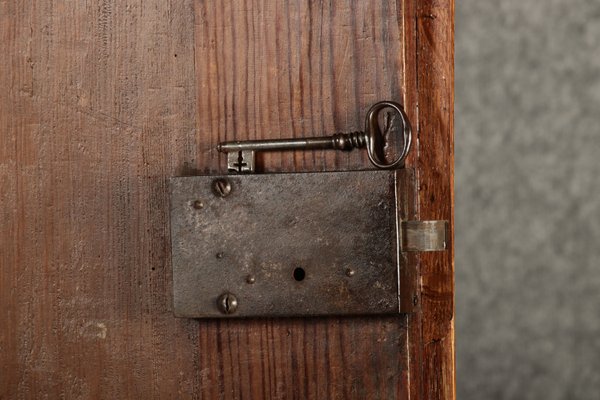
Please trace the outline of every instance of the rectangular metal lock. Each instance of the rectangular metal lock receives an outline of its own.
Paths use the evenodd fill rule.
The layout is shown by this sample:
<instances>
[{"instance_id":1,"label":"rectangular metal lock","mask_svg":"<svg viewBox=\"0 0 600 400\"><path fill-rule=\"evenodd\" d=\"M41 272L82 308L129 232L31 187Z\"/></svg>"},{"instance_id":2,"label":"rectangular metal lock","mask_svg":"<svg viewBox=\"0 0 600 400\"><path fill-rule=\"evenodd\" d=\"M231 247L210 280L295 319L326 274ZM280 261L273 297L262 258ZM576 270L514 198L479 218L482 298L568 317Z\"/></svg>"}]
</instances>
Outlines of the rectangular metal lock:
<instances>
[{"instance_id":1,"label":"rectangular metal lock","mask_svg":"<svg viewBox=\"0 0 600 400\"><path fill-rule=\"evenodd\" d=\"M415 265L410 263L406 251L441 250L445 248L446 223L442 221L414 222L415 183L412 170L406 169L303 173L249 174L172 178L171 183L171 232L175 315L180 317L199 318L391 314L412 311L417 285ZM241 154L229 158L230 164L242 161L244 148L234 148ZM253 158L243 165L254 165Z\"/></svg>"},{"instance_id":2,"label":"rectangular metal lock","mask_svg":"<svg viewBox=\"0 0 600 400\"><path fill-rule=\"evenodd\" d=\"M401 248L403 237L402 221L406 220L414 186L410 169L387 171L368 171L185 177L171 180L172 242L176 314L186 317L258 316L379 314L402 312L400 300L404 290L412 290L406 257ZM234 295L237 309L230 314L224 313L217 303L222 294Z\"/></svg>"}]
</instances>

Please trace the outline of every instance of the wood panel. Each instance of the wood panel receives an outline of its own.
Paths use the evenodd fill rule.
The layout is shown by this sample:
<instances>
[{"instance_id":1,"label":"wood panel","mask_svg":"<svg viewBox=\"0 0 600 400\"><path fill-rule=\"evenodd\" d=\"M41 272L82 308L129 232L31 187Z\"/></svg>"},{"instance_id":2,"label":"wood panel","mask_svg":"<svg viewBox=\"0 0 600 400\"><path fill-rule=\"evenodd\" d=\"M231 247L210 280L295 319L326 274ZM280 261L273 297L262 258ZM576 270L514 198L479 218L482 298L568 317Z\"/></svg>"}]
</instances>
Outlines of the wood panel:
<instances>
[{"instance_id":1,"label":"wood panel","mask_svg":"<svg viewBox=\"0 0 600 400\"><path fill-rule=\"evenodd\" d=\"M225 140L307 136L362 129L364 111L376 100L391 99L405 103L416 128L417 144L407 164L416 167L421 177L419 207L423 218L451 219L452 135L452 32L453 10L450 2L407 1L361 2L340 0L311 2L243 1L211 2L196 0L196 70L198 82L199 159L213 171L224 170L224 158L214 151L216 143ZM423 275L420 312L410 317L361 319L272 320L249 323L241 322L201 323L202 380L203 394L210 398L434 398L450 398L454 395L452 318L453 314L452 253L423 256L420 262ZM288 171L348 169L369 167L364 152L339 153L318 151L263 155L261 162L267 171Z\"/></svg>"},{"instance_id":2,"label":"wood panel","mask_svg":"<svg viewBox=\"0 0 600 400\"><path fill-rule=\"evenodd\" d=\"M195 96L193 26L193 7L190 1L139 0L138 1L0 1L0 204L0 398L88 398L192 398L199 385L198 323L172 316L168 212L166 177L182 173L184 165L195 165Z\"/></svg>"},{"instance_id":3,"label":"wood panel","mask_svg":"<svg viewBox=\"0 0 600 400\"><path fill-rule=\"evenodd\" d=\"M416 21L417 50L416 54L417 74L418 130L419 150L417 164L419 187L419 215L422 220L441 219L450 221L450 237L453 238L454 226L454 54L454 1L417 0ZM421 300L422 311L418 316L422 328L419 342L422 370L420 374L423 387L423 399L455 399L454 318L454 257L453 242L451 238L449 251L441 253L421 253L420 258L420 271L422 279Z\"/></svg>"},{"instance_id":4,"label":"wood panel","mask_svg":"<svg viewBox=\"0 0 600 400\"><path fill-rule=\"evenodd\" d=\"M307 136L362 129L365 112L372 103L383 98L403 101L404 59L402 5L392 1L376 2L355 2L351 1L281 2L274 0L258 2L229 0L220 2L196 1L196 70L198 82L198 128L199 158L214 171L224 169L224 157L215 152L215 144L224 140ZM360 398L382 399L408 398L408 364L406 316L381 318L338 318L205 322L200 325L201 343L202 393L205 398L341 399ZM264 154L261 160L264 169L270 171L334 170L366 167L368 162L365 152L340 153L317 151Z\"/></svg>"},{"instance_id":5,"label":"wood panel","mask_svg":"<svg viewBox=\"0 0 600 400\"><path fill-rule=\"evenodd\" d=\"M403 5L390 0L377 4L365 1L282 2L273 0L261 1L227 1L215 2L196 0L196 69L198 84L198 137L200 162L214 171L222 170L224 156L214 150L218 141L330 134L337 131L352 131L364 128L364 115L371 104L383 98L403 100L404 58L403 33ZM316 170L365 167L367 158L364 152L320 152L273 153L262 156L267 171Z\"/></svg>"},{"instance_id":6,"label":"wood panel","mask_svg":"<svg viewBox=\"0 0 600 400\"><path fill-rule=\"evenodd\" d=\"M453 398L453 253L421 256L422 286L419 312L408 317L291 319L232 321L194 321L172 317L167 177L223 170L225 160L214 150L218 140L314 135L361 129L367 106L380 99L392 99L404 103L419 137L407 163L418 170L420 218L452 219L453 0L279 2L275 0L232 1L96 0L77 2L36 0L28 2L0 1L0 146L0 305L0 398L63 398L352 399ZM267 171L331 170L367 167L365 152L339 153L317 151L266 155L260 161Z\"/></svg>"}]
</instances>

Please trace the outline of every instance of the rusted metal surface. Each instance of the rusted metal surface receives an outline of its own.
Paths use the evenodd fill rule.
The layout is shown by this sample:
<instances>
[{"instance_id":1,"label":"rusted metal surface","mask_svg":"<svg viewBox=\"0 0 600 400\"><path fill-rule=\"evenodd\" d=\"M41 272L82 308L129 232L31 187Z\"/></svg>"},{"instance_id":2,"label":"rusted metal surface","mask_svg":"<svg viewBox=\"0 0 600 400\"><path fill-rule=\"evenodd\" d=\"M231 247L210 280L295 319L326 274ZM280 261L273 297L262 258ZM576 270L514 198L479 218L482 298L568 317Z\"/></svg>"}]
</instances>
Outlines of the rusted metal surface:
<instances>
[{"instance_id":1,"label":"rusted metal surface","mask_svg":"<svg viewBox=\"0 0 600 400\"><path fill-rule=\"evenodd\" d=\"M218 317L390 314L409 311L400 307L400 288L413 286L401 281L404 275L413 277L399 248L402 230L400 216L406 215L406 205L414 190L412 174L409 170L371 171L182 177L171 179L171 230L175 312L178 316L195 318ZM216 188L229 188L225 197Z\"/></svg>"}]
</instances>

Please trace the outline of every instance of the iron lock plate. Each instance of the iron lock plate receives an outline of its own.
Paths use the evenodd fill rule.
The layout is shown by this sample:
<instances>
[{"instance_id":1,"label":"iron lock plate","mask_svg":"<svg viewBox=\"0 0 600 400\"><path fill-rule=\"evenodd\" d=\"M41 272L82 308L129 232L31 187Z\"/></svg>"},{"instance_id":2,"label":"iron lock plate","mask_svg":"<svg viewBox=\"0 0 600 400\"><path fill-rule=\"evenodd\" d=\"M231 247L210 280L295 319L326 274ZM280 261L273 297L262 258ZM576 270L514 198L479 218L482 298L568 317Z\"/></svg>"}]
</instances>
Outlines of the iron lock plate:
<instances>
[{"instance_id":1,"label":"iron lock plate","mask_svg":"<svg viewBox=\"0 0 600 400\"><path fill-rule=\"evenodd\" d=\"M422 240L438 248L440 225L429 226L422 235L405 221L413 218L415 185L412 171L408 169L392 170L182 177L171 179L171 232L175 314L180 317L199 318L391 314L411 311L417 279L415 269L403 249L412 250ZM406 242L415 236L416 243Z\"/></svg>"}]
</instances>

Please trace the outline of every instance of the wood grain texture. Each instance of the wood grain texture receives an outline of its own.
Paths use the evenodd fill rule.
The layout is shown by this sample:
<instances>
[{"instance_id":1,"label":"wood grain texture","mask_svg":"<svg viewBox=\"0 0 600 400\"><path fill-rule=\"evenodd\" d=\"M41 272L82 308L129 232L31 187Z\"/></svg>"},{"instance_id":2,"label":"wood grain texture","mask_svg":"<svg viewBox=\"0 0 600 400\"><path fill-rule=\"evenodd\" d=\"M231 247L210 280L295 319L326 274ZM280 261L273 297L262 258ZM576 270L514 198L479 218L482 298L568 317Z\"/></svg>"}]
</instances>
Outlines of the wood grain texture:
<instances>
[{"instance_id":1,"label":"wood grain texture","mask_svg":"<svg viewBox=\"0 0 600 400\"><path fill-rule=\"evenodd\" d=\"M453 7L450 1L399 1L395 2L339 1L318 2L236 1L212 2L196 0L196 67L198 82L199 161L213 171L224 169L224 158L214 151L216 143L225 140L303 136L361 129L364 112L376 100L391 99L404 103L416 127L417 143L407 163L416 168L420 178L419 207L422 218L452 220L452 84L453 80L452 35ZM423 273L419 312L409 317L370 319L273 320L254 322L203 322L201 326L203 365L202 393L209 398L328 398L453 398L453 292L452 251L442 255L421 256L419 267ZM363 168L368 165L364 153L298 152L261 155L262 166L268 171L290 171Z\"/></svg>"},{"instance_id":2,"label":"wood grain texture","mask_svg":"<svg viewBox=\"0 0 600 400\"><path fill-rule=\"evenodd\" d=\"M417 0L416 13L417 63L418 130L419 151L417 165L419 188L419 216L422 220L441 219L450 221L450 237L453 238L454 226L454 54L454 0ZM454 316L454 257L453 242L451 238L449 251L441 253L420 253L420 272L422 277L420 322L421 326L420 354L422 369L421 375L423 390L421 398L432 399L455 399Z\"/></svg>"},{"instance_id":3,"label":"wood grain texture","mask_svg":"<svg viewBox=\"0 0 600 400\"><path fill-rule=\"evenodd\" d=\"M402 4L391 1L377 2L334 1L330 2L229 1L213 2L197 0L196 5L196 68L198 83L198 125L199 163L209 166L211 171L223 170L225 159L215 151L215 144L224 140L307 136L362 129L365 112L376 100L391 99L403 102L404 58L403 37L404 21ZM201 322L201 386L203 398L251 399L388 399L408 397L408 361L406 316L380 318L336 318L241 321ZM364 168L368 163L365 152L342 153L317 151L307 152L263 154L260 161L266 171L304 171Z\"/></svg>"},{"instance_id":4,"label":"wood grain texture","mask_svg":"<svg viewBox=\"0 0 600 400\"><path fill-rule=\"evenodd\" d=\"M389 0L377 5L362 1L299 2L259 1L233 1L215 2L196 0L196 67L198 83L198 137L200 162L216 171L223 168L224 156L214 150L217 142L224 140L269 138L326 134L339 131L364 129L364 116L369 106L382 98L403 100L402 85L404 69L402 5ZM317 152L275 153L263 155L265 170L316 170L365 167L367 160L365 152Z\"/></svg>"},{"instance_id":5,"label":"wood grain texture","mask_svg":"<svg viewBox=\"0 0 600 400\"><path fill-rule=\"evenodd\" d=\"M450 250L443 253L422 253L417 256L419 273L421 277L421 289L418 301L420 311L409 316L408 325L410 363L410 397L420 399L454 399L456 395L455 381L454 334L454 250L453 246L454 224L454 19L454 0L407 0L405 4L408 16L405 42L407 47L407 75L417 79L406 79L407 111L412 121L416 121L417 150L409 158L409 164L416 168L419 191L418 214L421 220L449 220Z\"/></svg>"},{"instance_id":6,"label":"wood grain texture","mask_svg":"<svg viewBox=\"0 0 600 400\"><path fill-rule=\"evenodd\" d=\"M0 200L0 369L0 399L41 398L368 399L453 398L453 252L417 257L422 277L419 313L399 317L204 321L177 319L172 314L167 177L223 170L225 159L214 150L219 140L315 135L362 129L364 112L375 101L388 98L405 104L418 137L407 164L417 170L419 189L418 211L423 219L452 219L453 0L329 1L224 0L142 1L91 0L86 2L0 1ZM267 171L355 169L369 165L365 152L340 153L319 151L264 155L259 161Z\"/></svg>"},{"instance_id":7,"label":"wood grain texture","mask_svg":"<svg viewBox=\"0 0 600 400\"><path fill-rule=\"evenodd\" d=\"M171 307L167 177L182 173L182 165L195 163L195 94L192 2L95 0L89 1L0 1L0 201L0 356L0 399L78 398L91 399L192 397L200 385L197 322L173 318Z\"/></svg>"}]
</instances>

